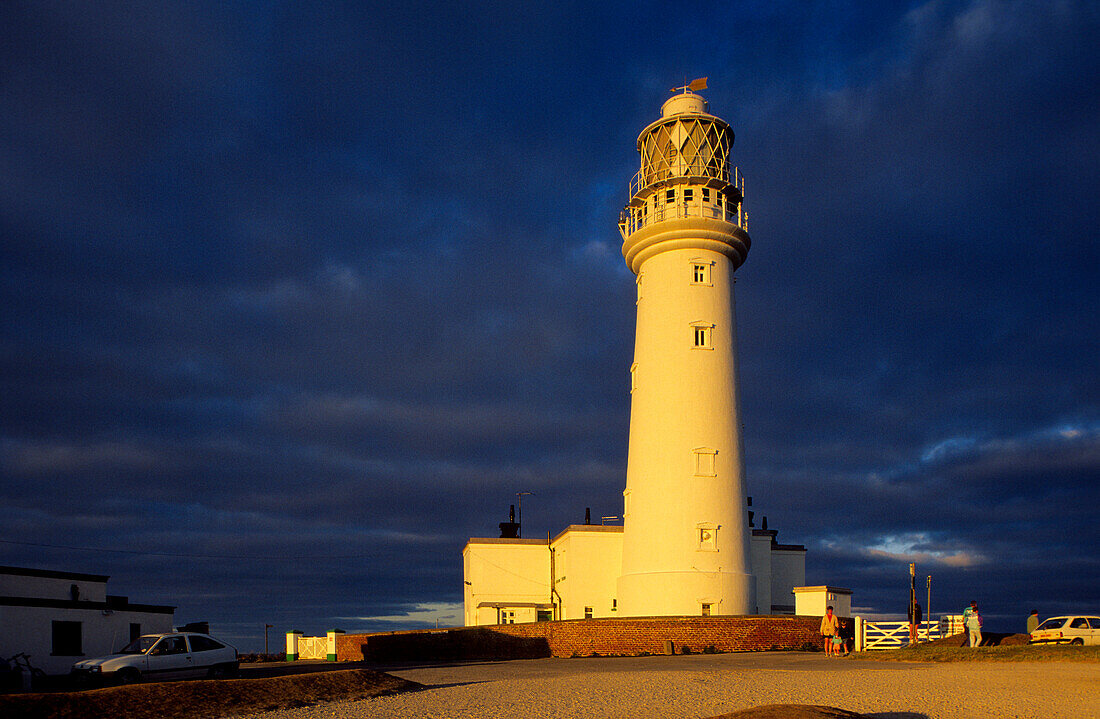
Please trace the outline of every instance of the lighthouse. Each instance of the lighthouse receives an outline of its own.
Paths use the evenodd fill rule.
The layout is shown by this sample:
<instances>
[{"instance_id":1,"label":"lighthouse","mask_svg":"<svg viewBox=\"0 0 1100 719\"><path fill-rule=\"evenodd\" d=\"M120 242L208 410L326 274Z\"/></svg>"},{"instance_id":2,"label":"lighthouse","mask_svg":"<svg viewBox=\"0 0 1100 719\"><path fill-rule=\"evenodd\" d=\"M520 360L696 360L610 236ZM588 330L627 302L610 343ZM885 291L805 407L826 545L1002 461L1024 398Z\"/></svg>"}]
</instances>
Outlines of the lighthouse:
<instances>
[{"instance_id":1,"label":"lighthouse","mask_svg":"<svg viewBox=\"0 0 1100 719\"><path fill-rule=\"evenodd\" d=\"M661 117L641 131L636 144L642 163L630 186L631 198L619 221L624 259L637 278L637 309L635 351L630 373L631 407L620 578L616 587L619 616L753 614L755 607L754 581L750 561L739 400L733 274L746 258L750 243L742 204L744 181L729 163L734 134L727 122L709 113L708 101L694 91L706 88L704 78L676 91L661 107Z\"/></svg>"}]
</instances>

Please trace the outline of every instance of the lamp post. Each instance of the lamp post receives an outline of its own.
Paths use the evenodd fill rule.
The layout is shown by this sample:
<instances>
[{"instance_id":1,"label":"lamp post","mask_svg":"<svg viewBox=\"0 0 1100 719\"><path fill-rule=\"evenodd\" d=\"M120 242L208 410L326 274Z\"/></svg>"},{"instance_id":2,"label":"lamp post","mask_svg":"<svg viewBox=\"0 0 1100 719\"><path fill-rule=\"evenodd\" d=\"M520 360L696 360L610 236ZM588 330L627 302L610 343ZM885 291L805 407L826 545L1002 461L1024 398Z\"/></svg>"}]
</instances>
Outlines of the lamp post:
<instances>
[{"instance_id":1,"label":"lamp post","mask_svg":"<svg viewBox=\"0 0 1100 719\"><path fill-rule=\"evenodd\" d=\"M265 655L269 653L268 638L268 630L275 625L265 623L264 627L265 639Z\"/></svg>"},{"instance_id":2,"label":"lamp post","mask_svg":"<svg viewBox=\"0 0 1100 719\"><path fill-rule=\"evenodd\" d=\"M916 602L915 597L915 563L910 563L909 567L910 573L910 590L909 619L911 626L915 619L915 606ZM911 644L916 643L915 638L911 636L910 639Z\"/></svg>"},{"instance_id":3,"label":"lamp post","mask_svg":"<svg viewBox=\"0 0 1100 719\"><path fill-rule=\"evenodd\" d=\"M529 496L534 496L533 492L525 492L517 492L516 495L518 499L518 521L519 527L517 533L517 537L522 537L522 496L528 495Z\"/></svg>"}]
</instances>

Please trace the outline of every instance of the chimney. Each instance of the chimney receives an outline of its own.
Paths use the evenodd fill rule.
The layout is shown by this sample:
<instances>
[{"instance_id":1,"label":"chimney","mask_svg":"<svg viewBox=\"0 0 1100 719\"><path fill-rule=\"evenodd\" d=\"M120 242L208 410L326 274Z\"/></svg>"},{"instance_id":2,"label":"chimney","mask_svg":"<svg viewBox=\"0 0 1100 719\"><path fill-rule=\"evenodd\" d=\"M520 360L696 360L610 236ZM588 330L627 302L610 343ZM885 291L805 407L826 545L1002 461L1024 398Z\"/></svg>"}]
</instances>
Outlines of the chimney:
<instances>
[{"instance_id":1,"label":"chimney","mask_svg":"<svg viewBox=\"0 0 1100 719\"><path fill-rule=\"evenodd\" d=\"M515 520L515 505L510 505L509 518L508 522L499 523L500 533L501 531L500 538L518 538L519 530L519 525Z\"/></svg>"}]
</instances>

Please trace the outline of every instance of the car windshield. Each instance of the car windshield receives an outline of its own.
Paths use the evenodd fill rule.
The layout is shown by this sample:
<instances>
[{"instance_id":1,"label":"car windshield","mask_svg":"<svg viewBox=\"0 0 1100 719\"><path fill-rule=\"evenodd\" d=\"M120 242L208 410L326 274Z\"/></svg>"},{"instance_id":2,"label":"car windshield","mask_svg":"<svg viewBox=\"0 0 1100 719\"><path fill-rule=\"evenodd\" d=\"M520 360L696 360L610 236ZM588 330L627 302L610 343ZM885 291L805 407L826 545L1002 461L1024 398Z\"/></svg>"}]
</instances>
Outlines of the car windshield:
<instances>
[{"instance_id":1,"label":"car windshield","mask_svg":"<svg viewBox=\"0 0 1100 719\"><path fill-rule=\"evenodd\" d=\"M122 649L119 653L126 654L144 654L148 652L157 641L159 637L155 636L143 636L136 639Z\"/></svg>"},{"instance_id":2,"label":"car windshield","mask_svg":"<svg viewBox=\"0 0 1100 719\"><path fill-rule=\"evenodd\" d=\"M1061 628L1068 618L1062 617L1060 618L1056 618L1048 619L1038 626L1036 631L1043 630L1048 630Z\"/></svg>"}]
</instances>

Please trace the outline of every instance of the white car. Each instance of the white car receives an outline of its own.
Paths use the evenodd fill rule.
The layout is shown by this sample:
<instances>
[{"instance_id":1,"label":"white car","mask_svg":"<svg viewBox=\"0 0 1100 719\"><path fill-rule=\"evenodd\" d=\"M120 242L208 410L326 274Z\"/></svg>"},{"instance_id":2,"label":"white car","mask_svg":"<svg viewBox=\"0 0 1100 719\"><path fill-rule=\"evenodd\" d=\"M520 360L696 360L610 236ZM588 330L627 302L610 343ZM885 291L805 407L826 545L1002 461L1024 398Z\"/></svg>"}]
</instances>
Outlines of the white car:
<instances>
[{"instance_id":1,"label":"white car","mask_svg":"<svg viewBox=\"0 0 1100 719\"><path fill-rule=\"evenodd\" d=\"M220 677L236 675L239 667L238 653L235 648L204 634L189 632L171 632L140 636L116 654L80 661L73 665L72 673L78 679L90 679L100 682L113 680L122 683L131 683L147 679L181 679L201 676Z\"/></svg>"},{"instance_id":2,"label":"white car","mask_svg":"<svg viewBox=\"0 0 1100 719\"><path fill-rule=\"evenodd\" d=\"M1073 645L1100 645L1100 616L1060 616L1050 618L1042 622L1030 635L1029 644L1054 643L1067 643Z\"/></svg>"}]
</instances>

